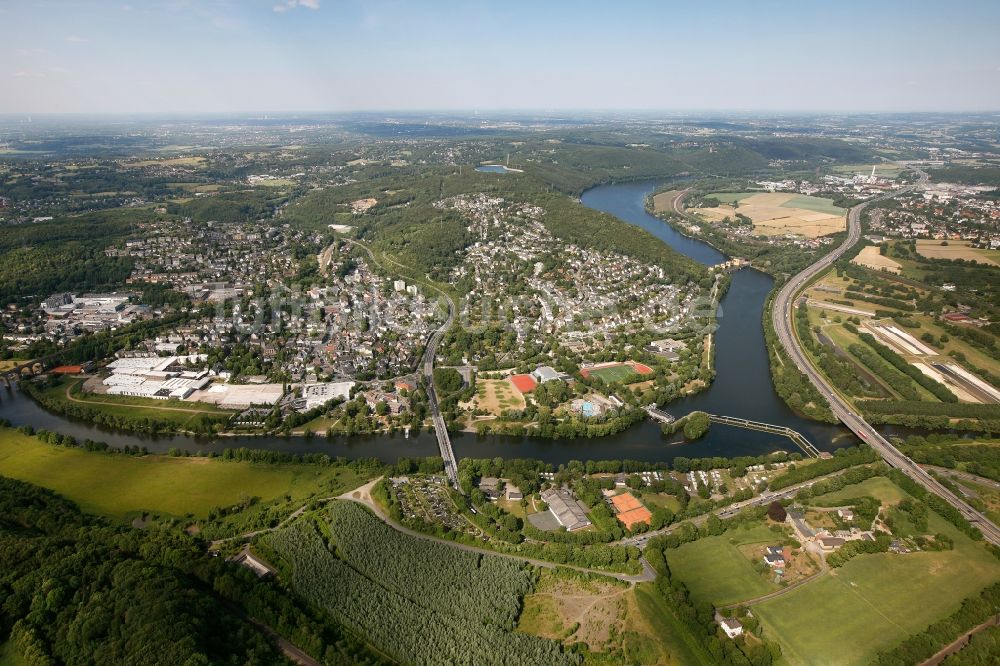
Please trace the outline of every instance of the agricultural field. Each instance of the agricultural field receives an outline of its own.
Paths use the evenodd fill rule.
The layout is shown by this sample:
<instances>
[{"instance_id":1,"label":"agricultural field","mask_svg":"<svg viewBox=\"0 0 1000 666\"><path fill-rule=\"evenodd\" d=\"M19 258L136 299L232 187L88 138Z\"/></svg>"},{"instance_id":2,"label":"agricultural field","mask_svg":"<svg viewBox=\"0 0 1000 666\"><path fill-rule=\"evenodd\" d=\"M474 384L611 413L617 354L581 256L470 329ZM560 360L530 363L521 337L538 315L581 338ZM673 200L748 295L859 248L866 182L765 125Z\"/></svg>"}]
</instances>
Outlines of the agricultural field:
<instances>
[{"instance_id":1,"label":"agricultural field","mask_svg":"<svg viewBox=\"0 0 1000 666\"><path fill-rule=\"evenodd\" d=\"M929 523L931 533L943 532L955 541L954 551L918 552L901 555L886 553L858 556L839 568L786 594L754 606L753 610L769 636L779 641L788 664L812 664L818 654L835 656L827 663L849 665L869 663L876 652L890 648L912 634L920 632L933 622L954 612L963 600L1000 578L1000 563L988 552L938 516L932 513ZM862 491L858 487L845 489L850 495L858 496Z\"/></svg>"},{"instance_id":2,"label":"agricultural field","mask_svg":"<svg viewBox=\"0 0 1000 666\"><path fill-rule=\"evenodd\" d=\"M296 182L290 179L284 178L275 178L273 179L269 179L259 180L253 183L253 187L267 187L271 188L286 187L296 187Z\"/></svg>"},{"instance_id":3,"label":"agricultural field","mask_svg":"<svg viewBox=\"0 0 1000 666\"><path fill-rule=\"evenodd\" d=\"M136 168L154 166L161 166L165 167L172 166L179 166L198 167L202 165L206 162L206 158L199 156L194 156L190 157L183 157L143 160L128 162L124 162L123 166L127 168Z\"/></svg>"},{"instance_id":4,"label":"agricultural field","mask_svg":"<svg viewBox=\"0 0 1000 666\"><path fill-rule=\"evenodd\" d=\"M870 176L874 165L876 175L888 178L896 178L903 170L903 168L893 163L880 163L875 165L869 164L856 164L836 165L831 168L832 173L843 175L848 174L861 174L866 176Z\"/></svg>"},{"instance_id":5,"label":"agricultural field","mask_svg":"<svg viewBox=\"0 0 1000 666\"><path fill-rule=\"evenodd\" d=\"M726 605L762 596L778 589L777 585L755 570L750 560L739 547L751 544L773 545L781 542L785 535L776 533L764 525L749 529L738 529L719 536L703 538L667 552L668 565L674 577L684 582L695 601L704 601L719 605Z\"/></svg>"},{"instance_id":6,"label":"agricultural field","mask_svg":"<svg viewBox=\"0 0 1000 666\"><path fill-rule=\"evenodd\" d=\"M884 271L899 275L902 271L902 267L900 263L886 256L882 255L878 246L865 246L856 257L851 260L853 263L870 268L877 271Z\"/></svg>"},{"instance_id":7,"label":"agricultural field","mask_svg":"<svg viewBox=\"0 0 1000 666\"><path fill-rule=\"evenodd\" d=\"M303 499L319 492L334 495L362 484L365 480L346 468L307 465L257 464L202 458L115 455L49 445L11 429L0 429L0 474L51 489L79 504L83 510L119 521L127 521L147 511L164 516L182 517L190 514L203 519L212 508L235 505L247 497L256 497L265 502L289 494L295 499Z\"/></svg>"},{"instance_id":8,"label":"agricultural field","mask_svg":"<svg viewBox=\"0 0 1000 666\"><path fill-rule=\"evenodd\" d=\"M827 199L791 193L739 193L724 192L708 195L717 199L720 203L718 207L689 209L710 222L718 222L726 218L734 219L738 213L751 219L755 234L764 236L790 234L796 234L810 238L814 238L842 231L846 228L845 210L835 206Z\"/></svg>"},{"instance_id":9,"label":"agricultural field","mask_svg":"<svg viewBox=\"0 0 1000 666\"><path fill-rule=\"evenodd\" d=\"M671 190L654 195L652 200L654 212L670 212L674 209L672 205L673 201L679 193L679 190Z\"/></svg>"},{"instance_id":10,"label":"agricultural field","mask_svg":"<svg viewBox=\"0 0 1000 666\"><path fill-rule=\"evenodd\" d=\"M194 183L188 183L180 182L178 183L168 183L168 186L188 192L199 193L215 192L220 190L222 186L218 184Z\"/></svg>"},{"instance_id":11,"label":"agricultural field","mask_svg":"<svg viewBox=\"0 0 1000 666\"><path fill-rule=\"evenodd\" d=\"M939 240L927 239L916 240L916 250L918 254L926 258L952 260L961 259L978 262L994 266L1000 266L1000 262L995 260L998 253L971 247L971 243L967 241L947 241L946 245Z\"/></svg>"},{"instance_id":12,"label":"agricultural field","mask_svg":"<svg viewBox=\"0 0 1000 666\"><path fill-rule=\"evenodd\" d=\"M509 379L478 379L476 383L476 390L475 407L498 416L504 411L525 409L525 400L522 393L515 390Z\"/></svg>"}]
</instances>

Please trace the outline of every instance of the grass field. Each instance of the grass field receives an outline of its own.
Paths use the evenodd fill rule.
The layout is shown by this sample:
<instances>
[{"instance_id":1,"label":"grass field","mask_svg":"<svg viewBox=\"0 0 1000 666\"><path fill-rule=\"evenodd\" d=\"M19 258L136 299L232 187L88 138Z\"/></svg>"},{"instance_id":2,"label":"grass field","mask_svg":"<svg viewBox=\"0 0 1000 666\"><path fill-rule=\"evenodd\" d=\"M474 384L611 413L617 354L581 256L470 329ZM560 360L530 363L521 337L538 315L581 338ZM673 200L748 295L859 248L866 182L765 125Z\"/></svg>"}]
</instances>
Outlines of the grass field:
<instances>
[{"instance_id":1,"label":"grass field","mask_svg":"<svg viewBox=\"0 0 1000 666\"><path fill-rule=\"evenodd\" d=\"M191 514L202 518L214 507L234 505L243 497L258 497L265 502L288 493L294 498L305 498L321 490L334 496L366 481L347 468L301 465L260 465L203 458L136 457L95 453L49 445L10 429L0 429L0 474L51 489L78 503L84 510L118 520L126 520L144 511L179 517Z\"/></svg>"},{"instance_id":2,"label":"grass field","mask_svg":"<svg viewBox=\"0 0 1000 666\"><path fill-rule=\"evenodd\" d=\"M889 178L894 178L902 172L904 168L892 163L881 163L876 165L868 164L853 164L833 166L831 170L835 173L840 174L862 174L866 176L870 175L872 171L872 167L875 166L876 176L883 176Z\"/></svg>"},{"instance_id":3,"label":"grass field","mask_svg":"<svg viewBox=\"0 0 1000 666\"><path fill-rule=\"evenodd\" d=\"M523 394L516 390L508 379L497 380L484 379L476 381L476 396L475 403L477 408L498 416L504 411L524 409L525 405Z\"/></svg>"},{"instance_id":4,"label":"grass field","mask_svg":"<svg viewBox=\"0 0 1000 666\"><path fill-rule=\"evenodd\" d=\"M186 157L168 158L156 160L143 160L132 162L127 162L122 165L128 167L167 166L201 166L205 161L205 157L195 156L193 157Z\"/></svg>"},{"instance_id":5,"label":"grass field","mask_svg":"<svg viewBox=\"0 0 1000 666\"><path fill-rule=\"evenodd\" d=\"M681 623L674 614L674 610L667 603L656 591L652 584L642 583L635 588L635 597L640 610L652 629L653 633L667 653L668 663L686 666L709 666L715 663L712 658L701 646L696 639Z\"/></svg>"},{"instance_id":6,"label":"grass field","mask_svg":"<svg viewBox=\"0 0 1000 666\"><path fill-rule=\"evenodd\" d=\"M673 211L672 204L679 191L677 190L671 190L654 195L653 200L653 208L654 212Z\"/></svg>"},{"instance_id":7,"label":"grass field","mask_svg":"<svg viewBox=\"0 0 1000 666\"><path fill-rule=\"evenodd\" d=\"M674 616L673 611L650 584L631 587L612 581L585 580L556 571L543 570L532 594L525 597L523 610L518 623L519 631L563 641L568 644L583 642L592 651L584 663L606 663L605 655L624 655L625 663L687 665L712 663L696 641ZM612 660L619 664L620 658Z\"/></svg>"},{"instance_id":8,"label":"grass field","mask_svg":"<svg viewBox=\"0 0 1000 666\"><path fill-rule=\"evenodd\" d=\"M900 274L902 269L901 264L893 259L881 255L879 247L875 246L866 246L861 251L851 262L860 265L868 267L878 271L887 271L896 274Z\"/></svg>"},{"instance_id":9,"label":"grass field","mask_svg":"<svg viewBox=\"0 0 1000 666\"><path fill-rule=\"evenodd\" d=\"M929 532L948 534L956 542L954 551L912 553L907 555L881 554L858 556L840 568L787 594L754 606L754 612L761 621L768 636L781 642L784 657L788 664L838 664L849 665L869 663L876 652L890 648L911 634L921 631L931 623L954 612L963 600L1000 578L1000 561L937 515L929 516ZM868 495L890 504L909 496L885 477L875 477L816 499L833 501ZM825 658L817 663L817 655Z\"/></svg>"},{"instance_id":10,"label":"grass field","mask_svg":"<svg viewBox=\"0 0 1000 666\"><path fill-rule=\"evenodd\" d=\"M675 496L664 493L644 493L642 497L642 502L648 505L663 507L668 509L676 513L681 510L680 502Z\"/></svg>"},{"instance_id":11,"label":"grass field","mask_svg":"<svg viewBox=\"0 0 1000 666\"><path fill-rule=\"evenodd\" d=\"M879 476L868 479L861 483L847 486L840 490L825 494L813 499L818 503L825 503L833 501L869 496L876 498L884 504L896 504L909 495L886 477Z\"/></svg>"},{"instance_id":12,"label":"grass field","mask_svg":"<svg viewBox=\"0 0 1000 666\"><path fill-rule=\"evenodd\" d=\"M88 407L112 415L133 418L147 418L170 423L182 429L203 415L214 416L231 416L234 412L206 403L174 400L158 400L129 396L118 396L81 392L76 392L76 386L82 380L74 380L74 383L62 383L45 389L39 392L48 399L70 403L84 404Z\"/></svg>"},{"instance_id":13,"label":"grass field","mask_svg":"<svg viewBox=\"0 0 1000 666\"><path fill-rule=\"evenodd\" d=\"M291 179L283 178L274 178L276 179L259 180L253 183L253 187L294 187L297 183Z\"/></svg>"},{"instance_id":14,"label":"grass field","mask_svg":"<svg viewBox=\"0 0 1000 666\"><path fill-rule=\"evenodd\" d=\"M996 266L1000 265L995 259L995 253L988 250L973 249L968 241L948 241L948 245L941 245L942 241L929 239L916 241L916 252L926 258L951 260L960 259L970 260L985 264Z\"/></svg>"},{"instance_id":15,"label":"grass field","mask_svg":"<svg viewBox=\"0 0 1000 666\"><path fill-rule=\"evenodd\" d=\"M912 634L924 630L929 624L954 612L963 600L1000 578L1000 561L933 513L930 518L930 532L945 532L955 540L955 551L914 553L900 556L891 553L859 556L832 573L784 595L755 606L754 613L761 620L767 635L781 642L784 659L790 664L867 664L876 652L890 648ZM817 655L825 658L817 663Z\"/></svg>"},{"instance_id":16,"label":"grass field","mask_svg":"<svg viewBox=\"0 0 1000 666\"><path fill-rule=\"evenodd\" d=\"M764 525L731 531L719 536L700 539L667 552L668 563L673 576L684 582L694 600L709 601L716 605L725 605L754 598L775 591L779 588L755 570L748 558L740 552L739 545L780 542L781 538Z\"/></svg>"},{"instance_id":17,"label":"grass field","mask_svg":"<svg viewBox=\"0 0 1000 666\"><path fill-rule=\"evenodd\" d=\"M222 186L218 184L188 183L179 182L177 183L169 183L168 186L186 191L187 192L203 193L208 192L215 192L220 190Z\"/></svg>"},{"instance_id":18,"label":"grass field","mask_svg":"<svg viewBox=\"0 0 1000 666\"><path fill-rule=\"evenodd\" d=\"M721 192L711 195L721 202L718 207L692 209L708 221L717 222L727 218L734 219L737 213L752 219L754 232L758 235L778 235L792 233L811 238L817 237L843 230L846 225L845 210L835 206L829 199L782 192L769 193L761 192ZM732 203L739 203L735 208Z\"/></svg>"},{"instance_id":19,"label":"grass field","mask_svg":"<svg viewBox=\"0 0 1000 666\"><path fill-rule=\"evenodd\" d=\"M623 363L599 368L588 368L582 371L583 376L592 376L597 377L608 383L616 382L625 383L629 383L642 376L636 369L629 365Z\"/></svg>"}]
</instances>

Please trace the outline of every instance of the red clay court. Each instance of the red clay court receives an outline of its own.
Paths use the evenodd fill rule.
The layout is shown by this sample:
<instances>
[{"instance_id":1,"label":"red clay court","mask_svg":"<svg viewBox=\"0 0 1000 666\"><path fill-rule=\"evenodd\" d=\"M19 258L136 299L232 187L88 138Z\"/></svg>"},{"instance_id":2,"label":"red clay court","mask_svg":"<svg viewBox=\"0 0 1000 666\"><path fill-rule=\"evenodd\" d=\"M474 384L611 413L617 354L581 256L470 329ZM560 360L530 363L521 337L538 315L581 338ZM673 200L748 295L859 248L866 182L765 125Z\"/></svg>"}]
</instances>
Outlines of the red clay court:
<instances>
[{"instance_id":1,"label":"red clay court","mask_svg":"<svg viewBox=\"0 0 1000 666\"><path fill-rule=\"evenodd\" d=\"M611 497L613 505L618 513L617 517L627 529L632 529L633 526L639 523L649 524L651 521L652 514L639 500L630 493L625 493Z\"/></svg>"},{"instance_id":2,"label":"red clay court","mask_svg":"<svg viewBox=\"0 0 1000 666\"><path fill-rule=\"evenodd\" d=\"M516 389L522 393L528 393L534 390L538 386L536 381L530 374L519 374L511 376L510 380Z\"/></svg>"}]
</instances>

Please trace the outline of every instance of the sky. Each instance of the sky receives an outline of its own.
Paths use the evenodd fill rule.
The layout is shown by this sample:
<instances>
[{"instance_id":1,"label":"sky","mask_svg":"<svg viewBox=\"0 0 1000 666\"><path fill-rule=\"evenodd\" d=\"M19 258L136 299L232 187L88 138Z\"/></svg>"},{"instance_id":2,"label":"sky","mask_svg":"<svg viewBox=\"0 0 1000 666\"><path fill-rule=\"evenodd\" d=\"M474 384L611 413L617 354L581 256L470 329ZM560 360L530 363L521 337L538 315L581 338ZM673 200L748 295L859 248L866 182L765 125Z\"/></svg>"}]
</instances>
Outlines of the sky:
<instances>
[{"instance_id":1,"label":"sky","mask_svg":"<svg viewBox=\"0 0 1000 666\"><path fill-rule=\"evenodd\" d=\"M952 111L1000 109L1000 3L996 0L883 0L877 1L662 0L658 1L502 0L0 0L0 113L264 112L394 110Z\"/></svg>"}]
</instances>

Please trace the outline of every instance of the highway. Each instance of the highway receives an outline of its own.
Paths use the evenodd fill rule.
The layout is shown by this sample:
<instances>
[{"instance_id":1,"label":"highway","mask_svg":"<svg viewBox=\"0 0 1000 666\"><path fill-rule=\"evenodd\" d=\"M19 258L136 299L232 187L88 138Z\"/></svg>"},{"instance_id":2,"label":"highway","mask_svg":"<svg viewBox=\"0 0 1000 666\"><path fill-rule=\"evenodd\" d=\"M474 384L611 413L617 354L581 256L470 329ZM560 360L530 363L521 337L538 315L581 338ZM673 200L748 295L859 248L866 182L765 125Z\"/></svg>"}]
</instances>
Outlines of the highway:
<instances>
[{"instance_id":1,"label":"highway","mask_svg":"<svg viewBox=\"0 0 1000 666\"><path fill-rule=\"evenodd\" d=\"M801 490L812 486L817 483L843 474L846 470L840 470L775 491L767 491L755 497L728 505L712 512L721 519L727 519L735 516L745 507L768 505L773 502L794 497ZM670 533L678 529L685 523L689 522L697 527L705 522L710 514L706 513L688 520L677 522L660 529L632 536L613 543L618 545L635 546L644 549L649 540L653 537Z\"/></svg>"},{"instance_id":2,"label":"highway","mask_svg":"<svg viewBox=\"0 0 1000 666\"><path fill-rule=\"evenodd\" d=\"M865 208L876 201L892 197L908 191L912 187L906 187L862 203L852 208L848 216L848 236L841 245L793 277L782 287L774 301L772 312L772 321L780 343L797 367L816 387L828 402L834 415L863 441L871 446L891 466L901 471L928 490L942 497L982 532L986 540L1000 546L1000 529L983 514L946 488L925 470L903 454L869 424L862 417L809 362L793 331L794 309L799 292L817 276L826 270L860 239L861 231L860 216ZM920 184L927 183L928 175L917 169Z\"/></svg>"}]
</instances>

